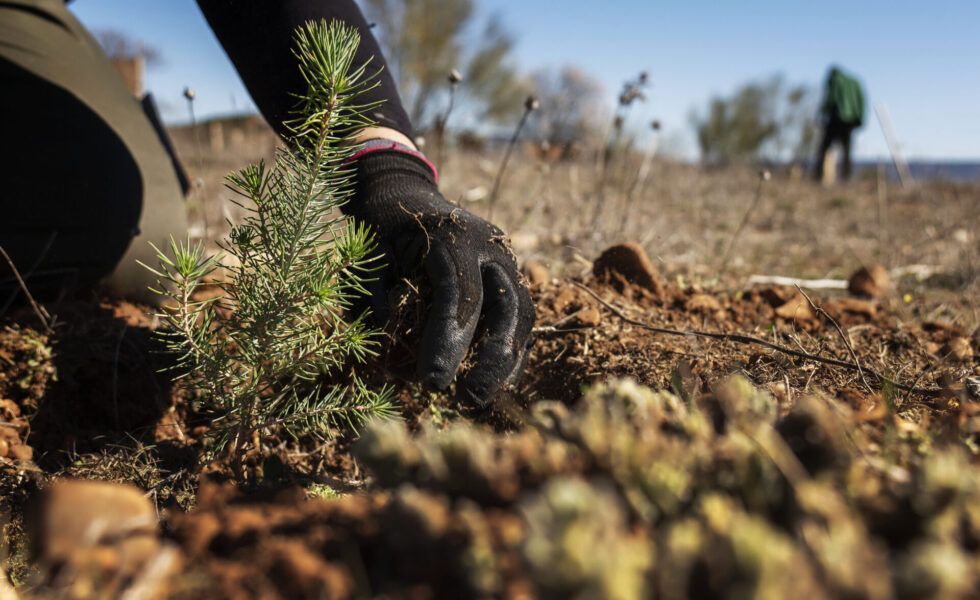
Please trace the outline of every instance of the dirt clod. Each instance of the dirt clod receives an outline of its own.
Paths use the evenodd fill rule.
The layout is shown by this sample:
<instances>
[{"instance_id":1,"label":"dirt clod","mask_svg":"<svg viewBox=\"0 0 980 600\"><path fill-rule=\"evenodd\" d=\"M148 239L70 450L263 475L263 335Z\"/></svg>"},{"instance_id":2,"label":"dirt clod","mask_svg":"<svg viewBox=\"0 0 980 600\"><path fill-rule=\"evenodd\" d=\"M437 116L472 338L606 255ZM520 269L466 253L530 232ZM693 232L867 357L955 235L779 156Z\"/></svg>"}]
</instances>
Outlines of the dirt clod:
<instances>
[{"instance_id":1,"label":"dirt clod","mask_svg":"<svg viewBox=\"0 0 980 600\"><path fill-rule=\"evenodd\" d=\"M961 336L957 336L949 339L943 348L942 353L949 356L953 359L963 362L971 360L974 354L969 338Z\"/></svg>"},{"instance_id":2,"label":"dirt clod","mask_svg":"<svg viewBox=\"0 0 980 600\"><path fill-rule=\"evenodd\" d=\"M873 264L862 268L855 272L848 280L848 290L853 294L860 297L877 298L882 296L890 289L891 283L888 271L881 264Z\"/></svg>"},{"instance_id":3,"label":"dirt clod","mask_svg":"<svg viewBox=\"0 0 980 600\"><path fill-rule=\"evenodd\" d=\"M143 562L155 549L156 514L153 506L137 487L95 481L63 480L55 483L46 490L41 501L40 517L36 525L35 539L39 542L39 553L44 560L53 563L82 560L82 556L97 546L117 547L120 561L130 563Z\"/></svg>"},{"instance_id":4,"label":"dirt clod","mask_svg":"<svg viewBox=\"0 0 980 600\"><path fill-rule=\"evenodd\" d=\"M591 305L586 306L576 313L575 318L579 325L589 327L595 327L601 324L602 320L602 313L597 307Z\"/></svg>"},{"instance_id":5,"label":"dirt clod","mask_svg":"<svg viewBox=\"0 0 980 600\"><path fill-rule=\"evenodd\" d=\"M874 319L877 314L877 306L872 302L866 300L855 298L841 298L827 304L826 310L863 316L869 319Z\"/></svg>"},{"instance_id":6,"label":"dirt clod","mask_svg":"<svg viewBox=\"0 0 980 600\"><path fill-rule=\"evenodd\" d=\"M816 318L816 314L808 301L801 293L797 294L775 309L776 315L785 319L800 322L811 321Z\"/></svg>"},{"instance_id":7,"label":"dirt clod","mask_svg":"<svg viewBox=\"0 0 980 600\"><path fill-rule=\"evenodd\" d=\"M600 280L610 282L619 289L632 285L648 290L658 297L663 295L663 284L660 279L659 275L642 247L636 243L628 242L607 248L593 264L593 273Z\"/></svg>"},{"instance_id":8,"label":"dirt clod","mask_svg":"<svg viewBox=\"0 0 980 600\"><path fill-rule=\"evenodd\" d=\"M529 282L533 286L538 287L546 285L550 282L551 278L549 269L541 262L534 260L528 260L523 267L523 271Z\"/></svg>"},{"instance_id":9,"label":"dirt clod","mask_svg":"<svg viewBox=\"0 0 980 600\"><path fill-rule=\"evenodd\" d=\"M40 564L45 566L46 585L64 589L66 597L76 597L95 586L108 597L137 589L139 597L162 597L166 594L161 581L178 569L177 553L158 539L156 511L143 492L134 486L95 481L59 480L45 490L31 526Z\"/></svg>"}]
</instances>

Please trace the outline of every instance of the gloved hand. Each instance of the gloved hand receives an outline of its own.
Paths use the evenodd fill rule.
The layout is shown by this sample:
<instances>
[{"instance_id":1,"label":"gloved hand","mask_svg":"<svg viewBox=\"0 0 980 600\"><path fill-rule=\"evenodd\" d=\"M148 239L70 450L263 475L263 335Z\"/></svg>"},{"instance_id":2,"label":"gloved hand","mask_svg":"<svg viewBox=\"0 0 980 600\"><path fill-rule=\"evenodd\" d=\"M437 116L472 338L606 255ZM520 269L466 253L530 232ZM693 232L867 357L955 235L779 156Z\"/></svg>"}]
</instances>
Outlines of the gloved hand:
<instances>
[{"instance_id":1,"label":"gloved hand","mask_svg":"<svg viewBox=\"0 0 980 600\"><path fill-rule=\"evenodd\" d=\"M417 367L420 382L434 389L444 389L451 384L463 358L473 342L477 343L473 356L474 366L457 386L457 398L485 405L502 386L516 381L526 361L529 337L535 320L535 307L502 230L446 200L438 191L432 169L420 158L394 149L369 152L357 159L354 195L343 212L372 227L387 265L371 291L375 314L386 320L387 291L402 278L420 271L428 278L432 290L431 307L422 331Z\"/></svg>"}]
</instances>

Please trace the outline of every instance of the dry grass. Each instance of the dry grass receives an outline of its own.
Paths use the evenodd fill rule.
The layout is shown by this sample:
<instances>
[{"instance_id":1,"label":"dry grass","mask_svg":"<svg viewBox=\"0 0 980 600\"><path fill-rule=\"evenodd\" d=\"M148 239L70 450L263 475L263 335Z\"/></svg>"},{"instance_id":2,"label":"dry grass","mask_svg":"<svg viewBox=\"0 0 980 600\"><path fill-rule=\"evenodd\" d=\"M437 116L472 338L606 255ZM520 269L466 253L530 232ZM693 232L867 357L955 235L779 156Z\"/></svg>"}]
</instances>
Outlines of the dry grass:
<instances>
[{"instance_id":1,"label":"dry grass","mask_svg":"<svg viewBox=\"0 0 980 600\"><path fill-rule=\"evenodd\" d=\"M980 289L980 241L971 223L980 222L980 185L927 182L909 190L877 179L874 173L848 184L827 189L787 172L778 172L762 186L760 202L752 212L759 175L748 167L712 170L656 159L643 186L634 185L641 158L636 155L613 163L603 193L599 219L594 222L598 169L591 156L554 163L538 157L529 144L517 149L499 197L494 221L510 233L520 260L535 259L547 264L553 275L577 275L587 270L589 261L611 244L629 240L642 244L661 270L699 285L739 288L752 273L809 278L845 278L860 266L879 262L899 275L899 292L912 295L911 309L919 308L921 319L947 318L969 329L980 325L980 311L974 299ZM208 214L208 236L215 240L228 230L224 219L237 217L222 185L223 174L248 162L270 157L275 141L270 134L252 136L214 155L206 152L198 170L195 146L185 132L175 134L178 150L196 179L202 183L189 201L196 233L203 234L203 214ZM487 215L489 194L499 163L500 151L447 151L441 170L441 190L450 199L481 215ZM747 211L749 216L729 259L723 282L716 279L726 249Z\"/></svg>"}]
</instances>

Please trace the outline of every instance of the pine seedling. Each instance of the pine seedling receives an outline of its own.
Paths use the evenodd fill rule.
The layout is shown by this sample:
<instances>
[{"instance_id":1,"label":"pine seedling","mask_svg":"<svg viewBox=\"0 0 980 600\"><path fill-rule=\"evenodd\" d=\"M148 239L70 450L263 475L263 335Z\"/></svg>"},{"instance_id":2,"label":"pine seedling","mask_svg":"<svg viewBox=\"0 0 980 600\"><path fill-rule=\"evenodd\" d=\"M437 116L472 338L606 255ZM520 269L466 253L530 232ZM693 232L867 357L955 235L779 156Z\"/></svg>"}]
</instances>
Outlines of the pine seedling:
<instances>
[{"instance_id":1,"label":"pine seedling","mask_svg":"<svg viewBox=\"0 0 980 600\"><path fill-rule=\"evenodd\" d=\"M376 354L378 332L367 327L364 314L353 320L343 318L377 266L372 258L375 245L371 232L336 215L334 210L349 199L353 174L346 164L358 148L342 143L353 131L371 124L365 115L377 105L359 103L358 98L375 84L365 73L366 66L352 64L360 38L354 29L337 22L309 23L296 31L294 52L308 90L298 98L296 117L286 123L291 135L287 148L281 149L273 165L256 163L226 177L245 216L220 245L225 255L209 256L201 244L171 242L170 254L158 251L158 292L168 298L160 315L167 325L162 334L176 358L176 368L199 392L205 406L217 416L206 444L212 458L226 451L239 481L245 478L243 458L258 433L259 442L269 435L324 435L338 426L355 427L369 418L391 416L396 412L389 389L372 391L353 373L345 373L346 384L322 383L351 363L359 363ZM219 298L199 299L198 293L219 267L225 271Z\"/></svg>"}]
</instances>

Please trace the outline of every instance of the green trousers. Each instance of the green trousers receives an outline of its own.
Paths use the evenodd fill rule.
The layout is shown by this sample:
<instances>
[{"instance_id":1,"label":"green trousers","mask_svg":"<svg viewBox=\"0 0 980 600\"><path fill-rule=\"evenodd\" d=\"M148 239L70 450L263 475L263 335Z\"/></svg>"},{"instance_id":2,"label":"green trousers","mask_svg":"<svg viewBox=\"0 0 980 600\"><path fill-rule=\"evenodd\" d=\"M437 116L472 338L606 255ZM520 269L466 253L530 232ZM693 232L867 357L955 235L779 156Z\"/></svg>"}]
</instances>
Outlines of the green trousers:
<instances>
[{"instance_id":1,"label":"green trousers","mask_svg":"<svg viewBox=\"0 0 980 600\"><path fill-rule=\"evenodd\" d=\"M171 155L138 101L130 93L94 39L64 6L63 0L0 0L0 189L0 243L34 294L49 297L96 285L111 293L147 300L152 277L136 260L155 265L155 254L148 242L165 249L170 237L184 238L187 228L183 194ZM0 261L0 312L14 300L19 288L6 261Z\"/></svg>"}]
</instances>

